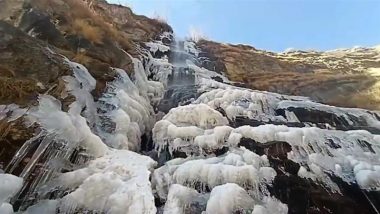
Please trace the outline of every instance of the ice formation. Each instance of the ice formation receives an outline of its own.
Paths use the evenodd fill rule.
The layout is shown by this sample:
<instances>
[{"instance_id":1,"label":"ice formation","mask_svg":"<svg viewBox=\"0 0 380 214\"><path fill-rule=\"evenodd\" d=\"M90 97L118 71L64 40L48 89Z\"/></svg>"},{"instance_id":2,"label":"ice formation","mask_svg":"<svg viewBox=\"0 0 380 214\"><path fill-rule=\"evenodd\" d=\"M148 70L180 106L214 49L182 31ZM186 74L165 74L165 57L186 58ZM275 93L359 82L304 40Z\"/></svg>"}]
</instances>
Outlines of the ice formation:
<instances>
[{"instance_id":1,"label":"ice formation","mask_svg":"<svg viewBox=\"0 0 380 214\"><path fill-rule=\"evenodd\" d=\"M363 126L379 128L379 121L376 119L379 118L379 113L362 109L348 108L343 108L325 105L314 102L305 97L287 96L274 93L264 92L227 86L223 86L226 85L218 82L215 86L210 85L210 83L205 83L203 90L207 90L194 103L204 103L215 109L222 108L229 119L233 120L237 117L243 117L265 122L289 122L298 123L303 122L306 126L314 125L297 117L296 113L293 109L300 108L309 111L313 110L324 113L328 113L334 116L329 117L340 117L344 119L341 123L347 124L353 126ZM330 123L329 126L335 127L334 121L324 121ZM284 115L278 113L280 110L285 111Z\"/></svg>"},{"instance_id":2,"label":"ice formation","mask_svg":"<svg viewBox=\"0 0 380 214\"><path fill-rule=\"evenodd\" d=\"M199 83L202 79L206 79L219 78L224 82L230 82L225 76L218 73L214 71L211 71L205 68L201 67L199 67L191 61L189 60L186 61L188 68L192 70L193 70L195 75L196 81Z\"/></svg>"},{"instance_id":3,"label":"ice formation","mask_svg":"<svg viewBox=\"0 0 380 214\"><path fill-rule=\"evenodd\" d=\"M212 128L217 126L226 125L228 124L228 120L224 117L223 117L221 113L213 109L206 105L202 104L198 105L190 104L191 105L181 106L173 109L162 119L176 124L185 126L186 125L191 125L196 126L202 128Z\"/></svg>"},{"instance_id":4,"label":"ice formation","mask_svg":"<svg viewBox=\"0 0 380 214\"><path fill-rule=\"evenodd\" d=\"M200 51L196 48L196 44L194 42L190 41L184 41L184 50L190 54L191 54L197 57L198 56Z\"/></svg>"},{"instance_id":5,"label":"ice formation","mask_svg":"<svg viewBox=\"0 0 380 214\"><path fill-rule=\"evenodd\" d=\"M135 83L131 80L124 70L116 68L115 69L118 75L116 79L108 85L106 93L100 98L99 106L103 111L105 113L101 113L102 118L107 118L115 124L116 126L113 131L105 130L104 124L101 124L98 128L103 139L107 144L114 148L125 149L136 151L140 150L141 136L142 134L150 132L155 121L153 108L151 104L155 104L162 97L164 88L162 83L148 80L146 76L144 68L141 61L135 58L131 58L134 64L135 78Z\"/></svg>"},{"instance_id":6,"label":"ice formation","mask_svg":"<svg viewBox=\"0 0 380 214\"><path fill-rule=\"evenodd\" d=\"M70 111L72 108L67 112L62 111L62 109L60 101L49 95L40 95L39 100L39 105L37 110L29 113L28 117L33 121L39 124L45 133L53 138L58 141L62 141L67 142L66 146L73 148L81 146L87 149L89 153L95 157L99 157L105 154L107 149L106 147L98 136L92 133L89 127L86 122L86 119L77 112L73 111Z\"/></svg>"},{"instance_id":7,"label":"ice formation","mask_svg":"<svg viewBox=\"0 0 380 214\"><path fill-rule=\"evenodd\" d=\"M212 189L211 193L200 193L191 188L177 184L172 184L170 187L167 200L165 204L163 214L170 214L197 213L211 214L216 213L227 214L239 212L257 214L286 214L288 210L287 206L276 199L272 197L266 196L259 198L252 197L244 188L234 183L227 183L225 184L219 185Z\"/></svg>"},{"instance_id":8,"label":"ice formation","mask_svg":"<svg viewBox=\"0 0 380 214\"><path fill-rule=\"evenodd\" d=\"M309 172L308 177L323 183L332 189L339 191L337 187L330 179L328 175L330 173L342 178L345 182L357 182L363 189L379 189L380 185L379 180L379 169L380 159L378 155L380 151L380 136L372 134L366 131L349 131L327 130L313 127L295 128L268 124L256 127L244 126L234 129L228 126L218 126L213 129L202 130L194 126L181 127L184 134L178 134L178 127L163 119L157 123L154 129L154 140L159 146L160 150L166 146L169 147L170 153L177 150L184 152L189 155L196 154L200 150L206 151L209 150L214 151L223 147L237 147L242 137L249 138L261 143L280 141L288 142L292 147L292 152L288 154L289 158L302 165L307 166ZM305 175L303 167L299 175Z\"/></svg>"},{"instance_id":9,"label":"ice formation","mask_svg":"<svg viewBox=\"0 0 380 214\"><path fill-rule=\"evenodd\" d=\"M59 201L57 200L41 200L36 204L31 206L24 212L21 214L56 214L56 210L58 206Z\"/></svg>"},{"instance_id":10,"label":"ice formation","mask_svg":"<svg viewBox=\"0 0 380 214\"><path fill-rule=\"evenodd\" d=\"M240 134L245 137L262 143L274 141L283 141L287 142L292 146L292 150L288 155L289 158L303 165L305 165L311 170L307 171L305 167L300 169L299 175L317 180L338 191L337 186L332 182L327 174L333 174L341 178L347 182L356 182L364 189L380 189L379 171L380 157L379 159L380 145L380 136L362 130L358 131L344 131L326 130L313 127L305 128L293 128L284 126L266 125L256 127L244 126L238 128L233 131Z\"/></svg>"},{"instance_id":11,"label":"ice formation","mask_svg":"<svg viewBox=\"0 0 380 214\"><path fill-rule=\"evenodd\" d=\"M141 61L135 58L132 58L133 63L134 65L135 83L138 89L139 89L139 93L153 101L162 97L163 96L164 88L163 84L160 82L148 80L145 71L145 69Z\"/></svg>"},{"instance_id":12,"label":"ice formation","mask_svg":"<svg viewBox=\"0 0 380 214\"><path fill-rule=\"evenodd\" d=\"M163 52L161 53L168 52L170 49L171 48L165 45L160 41L156 41L158 42L149 42L145 43L146 46L150 48L149 51L154 54L158 51Z\"/></svg>"},{"instance_id":13,"label":"ice formation","mask_svg":"<svg viewBox=\"0 0 380 214\"><path fill-rule=\"evenodd\" d=\"M159 58L153 58L153 57L148 51L147 56L148 59L145 66L147 75L149 75L153 76L153 79L158 81L162 83L162 84L166 86L167 84L169 75L171 75L173 70L173 65L169 62L167 57Z\"/></svg>"},{"instance_id":14,"label":"ice formation","mask_svg":"<svg viewBox=\"0 0 380 214\"><path fill-rule=\"evenodd\" d=\"M252 214L284 214L288 213L288 209L286 205L275 199L271 197L265 196L261 200L257 198L252 198L243 188L238 185L234 183L228 183L216 187L211 191L210 198L207 203L205 214L212 214L214 213L227 214L239 212L246 213L252 212Z\"/></svg>"},{"instance_id":15,"label":"ice formation","mask_svg":"<svg viewBox=\"0 0 380 214\"><path fill-rule=\"evenodd\" d=\"M96 85L96 81L90 74L87 69L83 65L71 61L66 58L64 58L66 62L73 71L73 76L64 76L63 79L66 83L65 87L67 92L74 96L77 99L70 105L70 111L74 114L80 114L84 108L85 109L83 113L86 119L89 123L91 127L97 122L96 111L96 106L92 96L90 92L95 89ZM62 97L65 98L66 94L62 94Z\"/></svg>"},{"instance_id":16,"label":"ice formation","mask_svg":"<svg viewBox=\"0 0 380 214\"><path fill-rule=\"evenodd\" d=\"M21 108L17 105L16 104L12 104L8 105L0 105L0 121L6 118L7 122L11 122L16 120L18 119L27 113L28 109L29 108Z\"/></svg>"},{"instance_id":17,"label":"ice formation","mask_svg":"<svg viewBox=\"0 0 380 214\"><path fill-rule=\"evenodd\" d=\"M30 124L39 124L39 132L19 151L18 158L23 158L33 145L39 146L19 176L26 178L38 167L44 168L38 178L25 185L30 185L26 195L33 195L37 189L48 193L52 187L70 191L67 195L60 199L54 200L43 200L27 209L25 213L53 212L57 209L66 212L74 212L78 209L102 211L112 213L156 213L156 209L149 179L151 172L156 164L151 158L127 150L140 151L141 135L150 131L154 123L154 112L151 104L159 100L163 93L163 83L148 80L143 66L140 60L133 58L135 72L133 82L124 70L114 68L118 75L115 80L107 85L106 91L96 103L90 92L95 89L96 82L84 66L64 58L73 71L73 76L65 76L66 90L62 95L62 99L71 93L76 99L65 112L59 100L49 95L39 95L39 106L28 111L11 105L7 106L1 106L1 117L14 119L26 113ZM68 165L68 159L74 157L78 159ZM70 172L60 173L63 169L76 169ZM9 209L8 205L4 203L4 209ZM18 159L10 163L20 163ZM76 153L80 150L85 151ZM16 167L12 166L12 170Z\"/></svg>"},{"instance_id":18,"label":"ice formation","mask_svg":"<svg viewBox=\"0 0 380 214\"><path fill-rule=\"evenodd\" d=\"M224 214L228 214L240 211L244 213L248 211L253 210L255 203L254 199L241 187L234 183L226 183L226 184L218 186L212 189L207 205L206 212L204 213L209 214L215 213Z\"/></svg>"},{"instance_id":19,"label":"ice formation","mask_svg":"<svg viewBox=\"0 0 380 214\"><path fill-rule=\"evenodd\" d=\"M343 117L350 125L354 126L356 121L354 120L361 120L365 121L367 126L371 127L380 128L380 122L378 119L380 115L379 112L370 111L362 109L354 108L343 108L332 106L327 105L309 101L301 102L299 101L285 100L278 103L277 109L285 109L298 108L311 109L320 111L330 113L334 115Z\"/></svg>"},{"instance_id":20,"label":"ice formation","mask_svg":"<svg viewBox=\"0 0 380 214\"><path fill-rule=\"evenodd\" d=\"M23 179L19 177L9 174L1 174L0 172L0 213L5 214L13 214L13 208L11 204L9 204L10 199L22 188L23 183Z\"/></svg>"},{"instance_id":21,"label":"ice formation","mask_svg":"<svg viewBox=\"0 0 380 214\"><path fill-rule=\"evenodd\" d=\"M149 179L150 174L156 163L151 158L126 150L109 150L105 156L91 161L87 167L63 174L58 179L58 183L67 188L73 188L78 187L74 191L64 197L61 208L67 212L71 212L78 208L83 208L91 210L102 210L109 213L156 213L156 209Z\"/></svg>"},{"instance_id":22,"label":"ice formation","mask_svg":"<svg viewBox=\"0 0 380 214\"><path fill-rule=\"evenodd\" d=\"M165 204L163 214L177 214L194 213L204 210L207 201L209 197L209 194L203 194L199 193L194 189L177 184L172 184L170 187L166 202Z\"/></svg>"},{"instance_id":23,"label":"ice formation","mask_svg":"<svg viewBox=\"0 0 380 214\"><path fill-rule=\"evenodd\" d=\"M145 213L156 213L156 208L154 204L154 198L152 194L149 179L150 173L156 163L151 158L123 149L140 150L140 140L141 134L150 130L153 123L153 109L149 102L162 95L163 87L161 83L147 80L142 63L136 59L132 59L135 66L135 82L134 84L122 69L115 69L119 76L109 85L106 93L99 100L99 106L104 111L95 117L109 118L115 125L114 131L108 132L99 128L95 132L101 136L108 145L122 150L111 149L103 143L102 139L93 133L78 111L71 111L73 104L67 113L60 110L59 102L50 97L41 96L39 111L31 113L34 118L47 133L55 133L55 138L60 137L64 138L74 145L80 145L87 149L96 159L89 162L87 167L63 174L56 179L56 184L64 188L74 189L71 193L62 198L60 204L60 209L71 212L79 208L91 210L100 210L111 213L134 213L138 212ZM55 127L51 118L44 118L44 111L48 111L49 115L53 115L61 120L66 117L68 122ZM99 152L93 152L90 148L97 148ZM55 110L52 114L50 109Z\"/></svg>"},{"instance_id":24,"label":"ice formation","mask_svg":"<svg viewBox=\"0 0 380 214\"><path fill-rule=\"evenodd\" d=\"M202 104L189 104L191 105L182 106L172 109L162 120L156 123L152 131L153 133L153 140L156 145L156 148L161 151L163 147L169 146L170 153L177 148L186 147L191 147L194 140L202 147L206 147L211 146L211 142L205 144L205 141L213 140L214 146L217 147L219 142L222 141L230 129L227 125L228 121L222 114L206 105Z\"/></svg>"},{"instance_id":25,"label":"ice formation","mask_svg":"<svg viewBox=\"0 0 380 214\"><path fill-rule=\"evenodd\" d=\"M157 193L162 199L166 199L170 185L175 184L179 184L194 188L198 186L200 191L204 191L208 188L211 189L216 186L227 183L236 183L248 189L251 194L256 195L261 195L259 188L266 184L270 184L277 173L272 168L268 167L268 161L266 156L260 156L244 148L231 149L227 154L218 157L202 158L174 159L165 163L165 165L154 171L152 182Z\"/></svg>"}]
</instances>

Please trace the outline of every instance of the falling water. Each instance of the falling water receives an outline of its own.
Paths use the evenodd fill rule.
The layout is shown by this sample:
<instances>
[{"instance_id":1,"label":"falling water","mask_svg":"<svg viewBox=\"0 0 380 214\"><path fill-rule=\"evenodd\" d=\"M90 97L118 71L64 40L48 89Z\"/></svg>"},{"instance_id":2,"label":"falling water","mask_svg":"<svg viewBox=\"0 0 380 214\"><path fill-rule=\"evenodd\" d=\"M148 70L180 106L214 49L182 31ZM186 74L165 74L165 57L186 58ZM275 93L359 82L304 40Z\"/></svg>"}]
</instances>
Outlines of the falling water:
<instances>
[{"instance_id":1,"label":"falling water","mask_svg":"<svg viewBox=\"0 0 380 214\"><path fill-rule=\"evenodd\" d=\"M185 42L181 41L174 41L172 45L170 60L173 66L172 74L168 77L167 87L163 98L159 104L158 109L163 112L167 113L171 108L188 103L193 99L197 97L197 90L195 80L195 76L194 72L188 64L188 60L193 63L197 63L197 59L185 49Z\"/></svg>"}]
</instances>

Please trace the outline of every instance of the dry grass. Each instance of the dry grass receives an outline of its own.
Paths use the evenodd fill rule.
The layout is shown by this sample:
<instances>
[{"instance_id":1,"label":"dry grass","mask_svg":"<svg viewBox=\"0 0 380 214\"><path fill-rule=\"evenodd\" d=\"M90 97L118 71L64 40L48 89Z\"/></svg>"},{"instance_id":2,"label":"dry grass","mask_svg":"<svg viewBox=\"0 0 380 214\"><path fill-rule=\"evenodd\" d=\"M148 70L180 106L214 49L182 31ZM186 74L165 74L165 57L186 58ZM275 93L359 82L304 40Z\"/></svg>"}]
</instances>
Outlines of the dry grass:
<instances>
[{"instance_id":1,"label":"dry grass","mask_svg":"<svg viewBox=\"0 0 380 214\"><path fill-rule=\"evenodd\" d=\"M58 16L64 17L65 23L66 26L61 26L63 30L69 33L77 34L82 36L86 39L94 43L101 44L104 38L108 37L107 38L118 41L124 39L120 34L116 28L116 26L114 26L105 19L102 15L97 13L88 6L91 1L75 0L65 0L66 8L60 5L54 0L32 0L34 5L47 11L52 11L56 12Z\"/></svg>"},{"instance_id":2,"label":"dry grass","mask_svg":"<svg viewBox=\"0 0 380 214\"><path fill-rule=\"evenodd\" d=\"M30 95L34 93L40 89L36 86L36 82L32 80L16 80L13 78L0 77L0 100L6 102L7 99L13 99L11 98L21 99Z\"/></svg>"},{"instance_id":3,"label":"dry grass","mask_svg":"<svg viewBox=\"0 0 380 214\"><path fill-rule=\"evenodd\" d=\"M83 19L78 19L74 21L73 26L73 30L77 33L81 35L86 39L92 42L99 44L101 44L103 39L103 34L104 32L98 27L90 25L89 22Z\"/></svg>"},{"instance_id":4,"label":"dry grass","mask_svg":"<svg viewBox=\"0 0 380 214\"><path fill-rule=\"evenodd\" d=\"M15 77L15 72L11 69L4 65L0 65L0 75L6 77Z\"/></svg>"},{"instance_id":5,"label":"dry grass","mask_svg":"<svg viewBox=\"0 0 380 214\"><path fill-rule=\"evenodd\" d=\"M73 58L74 61L84 65L86 65L90 63L91 59L92 58L88 57L84 51L80 52L77 52L77 53Z\"/></svg>"},{"instance_id":6,"label":"dry grass","mask_svg":"<svg viewBox=\"0 0 380 214\"><path fill-rule=\"evenodd\" d=\"M148 40L157 33L160 29L164 29L168 27L165 21L162 17L156 17L158 20L148 19L144 16L134 15L131 10L114 5L115 6L108 6L101 3L97 3L96 0L30 0L33 6L49 13L58 20L58 29L68 35L79 35L95 44L103 44L109 42L117 42L121 48L129 52L134 51L133 39L135 38L135 34L142 34L139 40ZM63 1L65 5L61 5ZM137 32L133 32L135 28Z\"/></svg>"}]
</instances>

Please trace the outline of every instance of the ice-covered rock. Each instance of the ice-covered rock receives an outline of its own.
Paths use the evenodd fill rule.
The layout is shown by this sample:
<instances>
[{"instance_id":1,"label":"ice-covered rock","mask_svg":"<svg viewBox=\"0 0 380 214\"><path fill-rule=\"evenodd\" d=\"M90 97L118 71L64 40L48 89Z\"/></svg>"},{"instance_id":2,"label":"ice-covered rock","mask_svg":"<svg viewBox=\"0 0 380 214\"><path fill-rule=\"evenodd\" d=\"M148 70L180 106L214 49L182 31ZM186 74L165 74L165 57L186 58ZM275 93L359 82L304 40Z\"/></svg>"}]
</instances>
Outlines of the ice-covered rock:
<instances>
[{"instance_id":1,"label":"ice-covered rock","mask_svg":"<svg viewBox=\"0 0 380 214\"><path fill-rule=\"evenodd\" d=\"M255 205L254 199L247 193L245 189L236 184L232 183L228 183L218 186L217 186L211 190L210 198L207 203L206 214L220 213L221 214L228 214L233 213L239 211L245 213L253 209Z\"/></svg>"},{"instance_id":2,"label":"ice-covered rock","mask_svg":"<svg viewBox=\"0 0 380 214\"><path fill-rule=\"evenodd\" d=\"M228 120L219 112L215 110L204 104L189 104L191 105L181 106L173 109L162 119L173 123L174 124L184 126L191 125L196 126L200 128L213 128L217 126L226 125L228 124Z\"/></svg>"},{"instance_id":3,"label":"ice-covered rock","mask_svg":"<svg viewBox=\"0 0 380 214\"><path fill-rule=\"evenodd\" d=\"M199 146L205 148L218 148L220 147L219 143L228 135L231 128L227 127L228 121L222 114L215 110L204 104L189 104L191 105L181 106L173 109L161 120L156 123L153 129L153 140L158 150L162 150L162 148L168 146L170 152L181 147L191 147L194 141ZM209 140L213 140L213 142L204 142ZM190 148L189 152L191 152Z\"/></svg>"},{"instance_id":4,"label":"ice-covered rock","mask_svg":"<svg viewBox=\"0 0 380 214\"><path fill-rule=\"evenodd\" d=\"M1 174L0 172L0 213L9 214L13 214L13 208L11 204L9 204L10 199L22 188L23 183L23 179L19 177L15 176L11 174Z\"/></svg>"},{"instance_id":5,"label":"ice-covered rock","mask_svg":"<svg viewBox=\"0 0 380 214\"><path fill-rule=\"evenodd\" d=\"M153 76L153 79L158 81L162 83L165 87L166 86L168 82L168 78L173 72L173 65L169 62L167 57L159 58L153 58L153 56L149 53L147 53L148 60L145 64L145 68L147 75L149 75Z\"/></svg>"},{"instance_id":6,"label":"ice-covered rock","mask_svg":"<svg viewBox=\"0 0 380 214\"><path fill-rule=\"evenodd\" d=\"M214 109L220 108L224 110L228 118L232 120L241 117L250 119L264 123L280 123L284 124L291 123L297 123L302 126L319 125L324 125L328 124L331 128L346 130L353 129L367 129L371 132L373 129L380 130L379 114L378 112L361 109L351 108L343 108L331 106L314 102L304 97L289 96L234 87L229 86L221 83L216 83L213 85L209 82L205 82L202 89L206 91L194 103L203 103L208 105Z\"/></svg>"},{"instance_id":7,"label":"ice-covered rock","mask_svg":"<svg viewBox=\"0 0 380 214\"><path fill-rule=\"evenodd\" d=\"M172 184L170 187L166 202L164 208L164 214L178 214L193 213L203 211L206 205L207 199L208 201L209 194L203 194L199 193L194 189L184 186L177 184Z\"/></svg>"},{"instance_id":8,"label":"ice-covered rock","mask_svg":"<svg viewBox=\"0 0 380 214\"><path fill-rule=\"evenodd\" d=\"M367 131L360 130L356 131L348 131L328 130L311 127L299 128L271 125L270 124L256 127L244 126L238 128L233 131L238 133L247 138L250 138L258 142L263 143L275 141L282 141L287 142L292 146L292 150L288 155L289 158L302 165L306 165L310 170L303 168L300 169L299 175L303 177L308 177L323 183L334 190L339 191L339 189L329 177L328 172L342 178L345 182L356 182L364 189L380 189L380 184L378 181L380 160L379 156L380 150L380 136L371 134Z\"/></svg>"},{"instance_id":9,"label":"ice-covered rock","mask_svg":"<svg viewBox=\"0 0 380 214\"><path fill-rule=\"evenodd\" d=\"M163 52L161 53L168 52L170 49L171 48L167 46L162 43L163 42L158 41L156 42L148 42L144 44L151 49L148 50L153 53L156 53L158 51Z\"/></svg>"},{"instance_id":10,"label":"ice-covered rock","mask_svg":"<svg viewBox=\"0 0 380 214\"><path fill-rule=\"evenodd\" d=\"M149 179L151 172L156 164L151 158L126 150L109 150L107 154L90 162L87 167L63 174L58 178L57 184L69 188L77 188L63 198L63 205L60 207L68 212L72 212L77 208L82 208L92 210L100 210L111 213L156 213L156 209Z\"/></svg>"},{"instance_id":11,"label":"ice-covered rock","mask_svg":"<svg viewBox=\"0 0 380 214\"><path fill-rule=\"evenodd\" d=\"M248 189L252 195L260 195L261 193L259 189L264 184L270 184L276 174L276 173L272 168L268 167L268 161L265 155L264 156L260 156L244 148L233 149L223 156L206 158L201 158L175 159L168 161L165 165L154 171L153 176L153 181L154 187L160 197L161 198L166 199L170 185L175 184L179 184L194 188L197 187L200 191L204 191L208 188L211 189L219 185L227 183L236 183ZM266 166L265 170L261 169Z\"/></svg>"},{"instance_id":12,"label":"ice-covered rock","mask_svg":"<svg viewBox=\"0 0 380 214\"><path fill-rule=\"evenodd\" d=\"M40 95L39 100L39 105L37 111L31 111L28 116L30 120L39 124L46 134L52 136L56 140L61 140L67 142L65 146L73 148L81 146L87 149L90 154L96 157L104 155L107 149L100 138L96 135L92 133L88 125L87 124L86 119L75 111L71 111L67 112L62 111L60 101L51 96L47 95Z\"/></svg>"},{"instance_id":13,"label":"ice-covered rock","mask_svg":"<svg viewBox=\"0 0 380 214\"><path fill-rule=\"evenodd\" d=\"M28 209L24 212L21 214L55 214L57 211L57 209L59 201L57 200L43 200L41 201L40 201L36 204L32 206L28 207Z\"/></svg>"}]
</instances>

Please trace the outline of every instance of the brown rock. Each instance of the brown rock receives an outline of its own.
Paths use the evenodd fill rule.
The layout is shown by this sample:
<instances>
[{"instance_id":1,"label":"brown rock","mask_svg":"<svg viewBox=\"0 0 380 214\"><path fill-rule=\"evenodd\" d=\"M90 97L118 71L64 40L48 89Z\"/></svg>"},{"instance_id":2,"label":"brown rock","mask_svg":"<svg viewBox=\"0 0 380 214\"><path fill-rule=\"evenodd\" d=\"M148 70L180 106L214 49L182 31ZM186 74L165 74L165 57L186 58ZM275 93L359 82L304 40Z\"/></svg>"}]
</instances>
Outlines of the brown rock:
<instances>
[{"instance_id":1,"label":"brown rock","mask_svg":"<svg viewBox=\"0 0 380 214\"><path fill-rule=\"evenodd\" d=\"M212 63L205 61L203 65L209 69L225 73L231 80L244 83L250 88L269 91L286 94L308 96L315 100L326 103L340 106L351 107L357 107L380 110L380 100L378 97L378 91L380 90L379 77L375 76L370 73L370 68L380 68L380 63L377 59L380 57L380 53L374 48L358 48L326 52L306 51L298 51L283 53L276 53L259 50L249 46L243 45L237 45L223 44L204 40L200 40L198 44L202 51L202 55L208 57Z\"/></svg>"}]
</instances>

